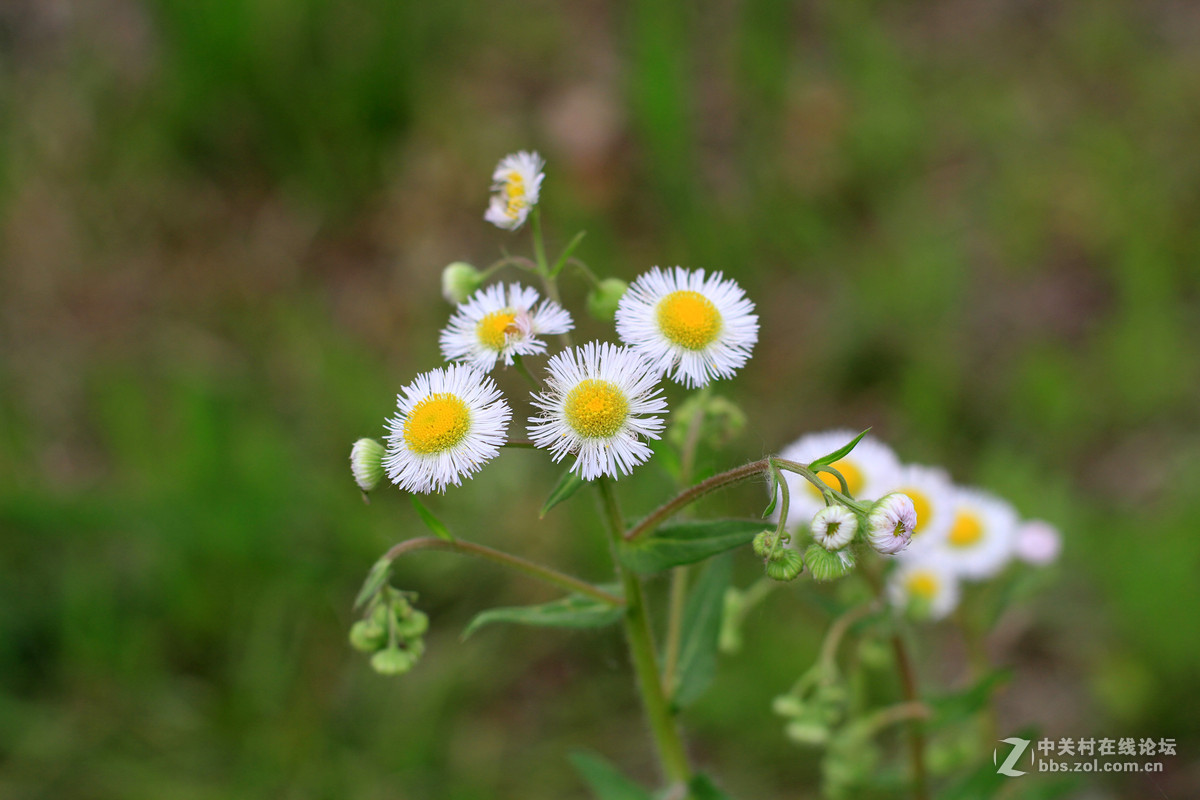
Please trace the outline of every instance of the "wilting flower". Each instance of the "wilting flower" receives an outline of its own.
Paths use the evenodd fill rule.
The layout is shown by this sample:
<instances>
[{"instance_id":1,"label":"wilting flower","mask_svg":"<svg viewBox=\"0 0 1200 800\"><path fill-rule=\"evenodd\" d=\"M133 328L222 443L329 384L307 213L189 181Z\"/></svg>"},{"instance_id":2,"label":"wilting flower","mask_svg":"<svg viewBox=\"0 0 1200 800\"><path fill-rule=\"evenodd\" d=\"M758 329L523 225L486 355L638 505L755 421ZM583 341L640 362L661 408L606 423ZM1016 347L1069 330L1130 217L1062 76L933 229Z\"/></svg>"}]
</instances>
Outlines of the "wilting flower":
<instances>
[{"instance_id":1,"label":"wilting flower","mask_svg":"<svg viewBox=\"0 0 1200 800\"><path fill-rule=\"evenodd\" d=\"M658 438L665 423L661 416L667 408L658 386L658 373L629 348L593 342L555 354L548 362L547 391L534 396L533 404L541 411L528 425L529 435L536 446L550 450L556 462L568 454L577 454L577 459L570 469L588 481L603 475L617 477L649 459L651 451L644 438Z\"/></svg>"},{"instance_id":2,"label":"wilting flower","mask_svg":"<svg viewBox=\"0 0 1200 800\"><path fill-rule=\"evenodd\" d=\"M441 351L446 360L464 362L484 372L492 370L499 360L510 366L516 356L532 355L545 352L546 345L541 336L565 333L573 328L573 323L569 313L552 300L540 300L537 291L517 284L496 284L480 290L458 308L440 335Z\"/></svg>"},{"instance_id":3,"label":"wilting flower","mask_svg":"<svg viewBox=\"0 0 1200 800\"><path fill-rule=\"evenodd\" d=\"M495 457L504 441L512 412L492 380L475 369L456 364L419 375L398 397L398 413L387 421L387 450L383 464L391 481L404 490L418 493L443 492L448 484L459 485L462 477L478 471L484 463Z\"/></svg>"},{"instance_id":4,"label":"wilting flower","mask_svg":"<svg viewBox=\"0 0 1200 800\"><path fill-rule=\"evenodd\" d=\"M905 494L894 492L883 497L875 503L867 517L867 538L873 548L883 554L896 554L908 546L913 530L917 523L917 517L912 500Z\"/></svg>"},{"instance_id":5,"label":"wilting flower","mask_svg":"<svg viewBox=\"0 0 1200 800\"><path fill-rule=\"evenodd\" d=\"M493 172L492 196L484 219L502 229L515 230L522 226L538 200L543 177L544 160L535 152L521 152L504 157Z\"/></svg>"},{"instance_id":6,"label":"wilting flower","mask_svg":"<svg viewBox=\"0 0 1200 800\"><path fill-rule=\"evenodd\" d=\"M679 267L668 271L655 267L638 278L622 296L616 312L616 327L620 338L662 372L668 372L673 380L689 387L700 387L717 378L729 378L746 363L758 338L758 318L753 312L755 307L738 285L718 272L707 276L704 270L689 271Z\"/></svg>"}]
</instances>

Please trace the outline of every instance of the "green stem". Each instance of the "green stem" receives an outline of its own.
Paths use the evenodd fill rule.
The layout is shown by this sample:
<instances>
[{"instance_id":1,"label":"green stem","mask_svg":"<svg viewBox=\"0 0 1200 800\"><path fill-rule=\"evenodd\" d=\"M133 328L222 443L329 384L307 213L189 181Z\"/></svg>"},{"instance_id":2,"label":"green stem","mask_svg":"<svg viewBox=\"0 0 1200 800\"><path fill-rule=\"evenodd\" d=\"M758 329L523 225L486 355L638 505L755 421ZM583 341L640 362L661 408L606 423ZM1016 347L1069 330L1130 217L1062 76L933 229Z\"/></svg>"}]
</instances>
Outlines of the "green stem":
<instances>
[{"instance_id":1,"label":"green stem","mask_svg":"<svg viewBox=\"0 0 1200 800\"><path fill-rule=\"evenodd\" d=\"M501 269L507 266L515 266L523 270L537 272L537 266L534 262L524 257L512 256L507 255L502 258L494 262L483 270L482 274L485 279L489 277Z\"/></svg>"},{"instance_id":2,"label":"green stem","mask_svg":"<svg viewBox=\"0 0 1200 800\"><path fill-rule=\"evenodd\" d=\"M691 770L680 735L662 687L647 610L640 580L637 575L623 568L616 554L624 528L624 521L612 485L604 476L595 481L610 531L615 567L624 589L626 608L624 619L626 635L630 649L637 683L664 773L671 783L685 785L691 780Z\"/></svg>"},{"instance_id":3,"label":"green stem","mask_svg":"<svg viewBox=\"0 0 1200 800\"><path fill-rule=\"evenodd\" d=\"M528 382L535 392L541 392L543 387L527 368L520 355L514 355L514 367L519 374Z\"/></svg>"},{"instance_id":4,"label":"green stem","mask_svg":"<svg viewBox=\"0 0 1200 800\"><path fill-rule=\"evenodd\" d=\"M683 491L653 511L625 533L624 537L625 541L633 541L651 531L663 522L706 495L721 488L758 476L769 469L769 459L764 458L713 476Z\"/></svg>"},{"instance_id":5,"label":"green stem","mask_svg":"<svg viewBox=\"0 0 1200 800\"><path fill-rule=\"evenodd\" d=\"M972 683L977 683L987 675L991 668L990 661L987 654L984 637L978 626L972 621L961 605L955 615L955 621L962 634L968 657ZM998 723L993 694L989 693L980 721L980 735L985 748L990 748L994 742L998 740Z\"/></svg>"},{"instance_id":6,"label":"green stem","mask_svg":"<svg viewBox=\"0 0 1200 800\"><path fill-rule=\"evenodd\" d=\"M419 537L396 544L383 557L392 562L402 555L420 550L440 550L478 557L514 569L534 578L574 593L582 594L615 606L625 605L626 601L615 595L572 576L514 555L475 543L461 540L450 541L434 537Z\"/></svg>"}]
</instances>

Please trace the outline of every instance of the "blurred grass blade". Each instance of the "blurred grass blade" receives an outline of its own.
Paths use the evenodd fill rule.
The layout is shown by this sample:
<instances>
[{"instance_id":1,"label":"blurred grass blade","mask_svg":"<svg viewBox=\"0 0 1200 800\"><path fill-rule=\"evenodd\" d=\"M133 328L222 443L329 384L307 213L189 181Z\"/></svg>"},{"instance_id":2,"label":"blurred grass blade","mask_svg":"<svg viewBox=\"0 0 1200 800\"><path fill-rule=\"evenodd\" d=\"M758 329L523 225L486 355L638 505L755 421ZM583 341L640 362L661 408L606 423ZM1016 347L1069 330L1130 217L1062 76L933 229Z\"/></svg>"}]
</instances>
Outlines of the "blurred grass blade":
<instances>
[{"instance_id":1,"label":"blurred grass blade","mask_svg":"<svg viewBox=\"0 0 1200 800\"><path fill-rule=\"evenodd\" d=\"M683 631L678 664L678 685L673 689L672 702L677 707L682 708L699 698L711 683L716 673L718 643L722 621L725 593L732 580L732 558L727 554L711 560L697 581L689 596L684 612Z\"/></svg>"},{"instance_id":2,"label":"blurred grass blade","mask_svg":"<svg viewBox=\"0 0 1200 800\"><path fill-rule=\"evenodd\" d=\"M641 538L632 543L623 543L618 551L621 562L628 568L640 573L655 573L679 565L695 563L748 543L764 528L761 520L725 519L724 520L690 521L663 526L655 534Z\"/></svg>"},{"instance_id":3,"label":"blurred grass blade","mask_svg":"<svg viewBox=\"0 0 1200 800\"><path fill-rule=\"evenodd\" d=\"M857 445L861 440L872 428L867 428L855 437L852 441L840 448L826 455L815 460L810 463L810 469L816 469L816 467L831 464L847 456Z\"/></svg>"},{"instance_id":4,"label":"blurred grass blade","mask_svg":"<svg viewBox=\"0 0 1200 800\"><path fill-rule=\"evenodd\" d=\"M358 609L366 605L382 588L387 582L391 573L392 561L384 556L373 565L356 598L353 608Z\"/></svg>"},{"instance_id":5,"label":"blurred grass blade","mask_svg":"<svg viewBox=\"0 0 1200 800\"><path fill-rule=\"evenodd\" d=\"M461 637L464 641L480 628L490 624L501 622L543 627L555 627L581 629L607 626L619 620L624 611L623 607L611 605L593 598L576 595L572 595L561 599L538 605L515 607L503 607L486 610L476 615L464 631ZM614 587L603 587L610 590Z\"/></svg>"},{"instance_id":6,"label":"blurred grass blade","mask_svg":"<svg viewBox=\"0 0 1200 800\"><path fill-rule=\"evenodd\" d=\"M456 541L446 526L439 520L433 514L414 494L409 496L420 517L425 524L437 537L450 542Z\"/></svg>"},{"instance_id":7,"label":"blurred grass blade","mask_svg":"<svg viewBox=\"0 0 1200 800\"><path fill-rule=\"evenodd\" d=\"M606 760L594 753L583 751L577 751L569 754L569 760L591 790L596 800L654 800L649 792L626 777Z\"/></svg>"},{"instance_id":8,"label":"blurred grass blade","mask_svg":"<svg viewBox=\"0 0 1200 800\"><path fill-rule=\"evenodd\" d=\"M539 512L539 518L544 518L550 509L574 495L586 482L574 472L568 469L560 478Z\"/></svg>"}]
</instances>

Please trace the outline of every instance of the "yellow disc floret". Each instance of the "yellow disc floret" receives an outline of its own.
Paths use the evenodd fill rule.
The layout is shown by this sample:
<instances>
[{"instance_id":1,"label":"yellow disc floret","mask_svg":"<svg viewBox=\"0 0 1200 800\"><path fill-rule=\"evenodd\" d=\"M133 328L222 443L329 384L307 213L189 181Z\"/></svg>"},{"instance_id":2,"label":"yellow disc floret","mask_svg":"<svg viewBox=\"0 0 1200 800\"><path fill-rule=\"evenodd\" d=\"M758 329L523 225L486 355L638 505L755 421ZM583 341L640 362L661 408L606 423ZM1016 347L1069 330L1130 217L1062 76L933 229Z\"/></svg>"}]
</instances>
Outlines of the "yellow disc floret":
<instances>
[{"instance_id":1,"label":"yellow disc floret","mask_svg":"<svg viewBox=\"0 0 1200 800\"><path fill-rule=\"evenodd\" d=\"M585 438L608 438L618 432L629 415L629 404L627 398L616 385L608 381L595 379L585 379L578 384L568 393L564 406L564 415L567 422L576 433Z\"/></svg>"},{"instance_id":2,"label":"yellow disc floret","mask_svg":"<svg viewBox=\"0 0 1200 800\"><path fill-rule=\"evenodd\" d=\"M506 213L508 217L515 219L526 206L524 178L518 171L513 171L508 174L504 187L506 202Z\"/></svg>"},{"instance_id":3,"label":"yellow disc floret","mask_svg":"<svg viewBox=\"0 0 1200 800\"><path fill-rule=\"evenodd\" d=\"M973 513L964 511L957 514L948 536L949 544L955 547L969 547L977 543L983 536L984 531L983 524L979 517Z\"/></svg>"},{"instance_id":4,"label":"yellow disc floret","mask_svg":"<svg viewBox=\"0 0 1200 800\"><path fill-rule=\"evenodd\" d=\"M911 596L922 600L929 601L933 599L937 592L938 586L938 580L934 575L928 572L914 572L907 578L907 587Z\"/></svg>"},{"instance_id":5,"label":"yellow disc floret","mask_svg":"<svg viewBox=\"0 0 1200 800\"><path fill-rule=\"evenodd\" d=\"M507 342L508 334L515 332L516 313L506 309L487 314L477 323L476 335L480 342L488 348L498 351L502 350Z\"/></svg>"},{"instance_id":6,"label":"yellow disc floret","mask_svg":"<svg viewBox=\"0 0 1200 800\"><path fill-rule=\"evenodd\" d=\"M425 455L444 451L458 444L469 432L471 417L467 405L456 395L448 393L435 393L417 403L405 420L403 428L404 440L413 453Z\"/></svg>"},{"instance_id":7,"label":"yellow disc floret","mask_svg":"<svg viewBox=\"0 0 1200 800\"><path fill-rule=\"evenodd\" d=\"M666 295L657 305L657 321L660 331L673 343L691 350L702 350L714 341L721 329L722 319L717 307L706 297L698 292L689 290L679 290Z\"/></svg>"},{"instance_id":8,"label":"yellow disc floret","mask_svg":"<svg viewBox=\"0 0 1200 800\"><path fill-rule=\"evenodd\" d=\"M916 514L916 523L913 529L914 536L924 528L932 513L932 505L928 497L924 492L911 488L906 488L899 491L905 494L912 500Z\"/></svg>"},{"instance_id":9,"label":"yellow disc floret","mask_svg":"<svg viewBox=\"0 0 1200 800\"><path fill-rule=\"evenodd\" d=\"M844 477L851 496L857 495L862 489L864 482L864 477L860 469L853 463L844 459L831 463L831 467L836 470ZM818 476L823 483L837 491L841 491L841 484L835 476L826 472L821 472ZM821 494L812 483L806 482L807 487L815 496Z\"/></svg>"}]
</instances>

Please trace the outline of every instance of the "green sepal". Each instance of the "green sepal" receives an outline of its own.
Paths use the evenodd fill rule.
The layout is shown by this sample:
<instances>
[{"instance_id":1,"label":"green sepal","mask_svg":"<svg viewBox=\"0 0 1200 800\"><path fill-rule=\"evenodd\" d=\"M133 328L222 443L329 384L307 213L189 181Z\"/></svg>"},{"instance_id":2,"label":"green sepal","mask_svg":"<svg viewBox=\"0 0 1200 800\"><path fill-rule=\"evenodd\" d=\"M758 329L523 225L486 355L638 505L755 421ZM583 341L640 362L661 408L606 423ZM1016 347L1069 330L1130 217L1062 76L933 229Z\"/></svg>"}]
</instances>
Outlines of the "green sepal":
<instances>
[{"instance_id":1,"label":"green sepal","mask_svg":"<svg viewBox=\"0 0 1200 800\"><path fill-rule=\"evenodd\" d=\"M682 708L699 698L712 682L716 673L718 643L721 631L725 594L732 580L732 560L728 555L712 559L701 574L689 595L683 617L683 636L680 644L677 673L678 681L671 696L672 704L677 708Z\"/></svg>"},{"instance_id":2,"label":"green sepal","mask_svg":"<svg viewBox=\"0 0 1200 800\"><path fill-rule=\"evenodd\" d=\"M455 541L455 539L445 525L439 520L433 514L414 494L409 496L418 514L426 526L439 538L449 542Z\"/></svg>"},{"instance_id":3,"label":"green sepal","mask_svg":"<svg viewBox=\"0 0 1200 800\"><path fill-rule=\"evenodd\" d=\"M617 622L624 612L624 606L617 606L589 597L574 594L548 603L529 606L495 608L483 611L474 617L462 634L461 639L465 640L481 627L490 624L502 622L544 627L555 627L579 629L601 627ZM614 589L610 586L603 588Z\"/></svg>"},{"instance_id":4,"label":"green sepal","mask_svg":"<svg viewBox=\"0 0 1200 800\"><path fill-rule=\"evenodd\" d=\"M836 450L809 463L809 468L816 472L817 467L822 466L829 465L843 458L851 452L861 440L872 428L867 428L855 437L851 442Z\"/></svg>"},{"instance_id":5,"label":"green sepal","mask_svg":"<svg viewBox=\"0 0 1200 800\"><path fill-rule=\"evenodd\" d=\"M387 582L391 574L392 560L384 556L373 565L356 598L354 605L355 609L362 608L374 598Z\"/></svg>"},{"instance_id":6,"label":"green sepal","mask_svg":"<svg viewBox=\"0 0 1200 800\"><path fill-rule=\"evenodd\" d=\"M654 534L643 537L631 543L622 543L618 551L619 558L624 566L642 574L656 573L680 565L695 563L751 542L756 534L762 531L762 522L758 520L724 519L718 520L681 522L662 526Z\"/></svg>"},{"instance_id":7,"label":"green sepal","mask_svg":"<svg viewBox=\"0 0 1200 800\"><path fill-rule=\"evenodd\" d=\"M573 496L586 482L575 472L569 469L563 473L539 512L539 518L544 518L553 507Z\"/></svg>"},{"instance_id":8,"label":"green sepal","mask_svg":"<svg viewBox=\"0 0 1200 800\"><path fill-rule=\"evenodd\" d=\"M574 751L568 757L574 767L591 791L596 800L652 800L652 796L648 791L625 776L606 760L596 754L585 751Z\"/></svg>"}]
</instances>

